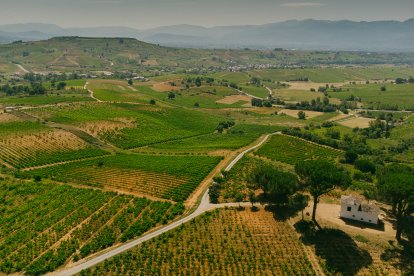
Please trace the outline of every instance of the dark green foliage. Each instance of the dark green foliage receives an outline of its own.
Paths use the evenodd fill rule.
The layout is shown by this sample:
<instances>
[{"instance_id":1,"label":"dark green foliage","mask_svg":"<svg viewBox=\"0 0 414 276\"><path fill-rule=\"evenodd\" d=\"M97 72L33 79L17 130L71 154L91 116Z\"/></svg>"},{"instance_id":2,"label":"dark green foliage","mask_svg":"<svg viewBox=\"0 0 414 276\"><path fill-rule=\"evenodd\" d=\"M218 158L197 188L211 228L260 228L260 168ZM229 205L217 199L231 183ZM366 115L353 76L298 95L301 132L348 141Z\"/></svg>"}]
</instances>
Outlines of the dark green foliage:
<instances>
[{"instance_id":1,"label":"dark green foliage","mask_svg":"<svg viewBox=\"0 0 414 276\"><path fill-rule=\"evenodd\" d=\"M365 173L368 173L375 174L376 170L376 166L375 165L372 161L365 159L358 159L360 160L356 160L354 164L357 169Z\"/></svg>"},{"instance_id":2,"label":"dark green foliage","mask_svg":"<svg viewBox=\"0 0 414 276\"><path fill-rule=\"evenodd\" d=\"M397 224L396 238L398 241L402 241L402 234L408 230L407 226L411 218L411 216L414 212L414 169L405 165L394 164L386 167L379 171L377 176L379 189L380 194L382 198L393 206L392 210L397 221L396 226Z\"/></svg>"}]
</instances>

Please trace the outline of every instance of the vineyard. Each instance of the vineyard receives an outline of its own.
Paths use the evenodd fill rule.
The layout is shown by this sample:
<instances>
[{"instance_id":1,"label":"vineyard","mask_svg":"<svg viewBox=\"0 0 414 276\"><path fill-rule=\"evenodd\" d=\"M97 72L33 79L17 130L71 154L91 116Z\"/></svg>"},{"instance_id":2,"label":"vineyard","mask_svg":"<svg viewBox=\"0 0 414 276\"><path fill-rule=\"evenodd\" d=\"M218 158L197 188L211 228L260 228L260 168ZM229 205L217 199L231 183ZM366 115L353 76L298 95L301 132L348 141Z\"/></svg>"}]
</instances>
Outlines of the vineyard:
<instances>
[{"instance_id":1,"label":"vineyard","mask_svg":"<svg viewBox=\"0 0 414 276\"><path fill-rule=\"evenodd\" d=\"M294 165L301 161L315 159L329 159L333 160L340 156L342 153L338 150L307 142L298 138L282 135L275 135L263 146L255 152L256 155L265 157L282 162L289 164Z\"/></svg>"},{"instance_id":2,"label":"vineyard","mask_svg":"<svg viewBox=\"0 0 414 276\"><path fill-rule=\"evenodd\" d=\"M177 201L184 201L207 175L211 172L221 159L220 157L197 156L167 156L139 155L132 154L128 155L119 155L106 157L99 160L90 160L50 167L29 172L34 176L49 177L56 180L79 183L97 187L104 187L138 194L142 194Z\"/></svg>"},{"instance_id":3,"label":"vineyard","mask_svg":"<svg viewBox=\"0 0 414 276\"><path fill-rule=\"evenodd\" d=\"M38 275L54 270L70 260L76 260L118 243L140 236L152 228L167 223L183 212L183 205L164 202L151 201L147 199L88 189L79 189L64 185L55 185L35 183L22 183L7 181L0 181L0 198L3 203L0 212L0 245L2 249L0 253L0 272L9 274L20 271L25 271L30 275Z\"/></svg>"},{"instance_id":4,"label":"vineyard","mask_svg":"<svg viewBox=\"0 0 414 276\"><path fill-rule=\"evenodd\" d=\"M91 104L74 105L66 108L42 108L29 111L32 115L55 122L70 124L78 127L82 127L85 131L95 133L98 137L123 149L128 149L195 136L202 134L213 133L219 122L224 120L218 116L202 113L197 111L174 108L163 108L139 105L123 104L108 104L95 103ZM97 126L89 126L92 122ZM96 133L96 129L100 129L101 131ZM108 125L113 127L101 127Z\"/></svg>"},{"instance_id":5,"label":"vineyard","mask_svg":"<svg viewBox=\"0 0 414 276\"><path fill-rule=\"evenodd\" d=\"M73 134L62 130L56 130L48 128L36 123L24 122L16 122L14 123L6 123L0 125L1 134L0 135L0 159L17 168L25 168L34 166L38 166L71 160L76 160L91 157L101 156L107 154L107 152L91 146Z\"/></svg>"},{"instance_id":6,"label":"vineyard","mask_svg":"<svg viewBox=\"0 0 414 276\"><path fill-rule=\"evenodd\" d=\"M186 152L211 151L211 150L226 149L234 150L248 145L258 139L263 134L276 132L281 130L283 128L276 126L255 125L239 124L224 133L213 133L205 135L159 144L150 147L150 149L157 149Z\"/></svg>"},{"instance_id":7,"label":"vineyard","mask_svg":"<svg viewBox=\"0 0 414 276\"><path fill-rule=\"evenodd\" d=\"M233 209L227 209L208 213L175 230L171 231L132 250L117 256L87 271L83 271L80 275L314 275L315 273L296 235L287 222L276 221L271 213L260 209L257 213L249 210L241 211Z\"/></svg>"}]
</instances>

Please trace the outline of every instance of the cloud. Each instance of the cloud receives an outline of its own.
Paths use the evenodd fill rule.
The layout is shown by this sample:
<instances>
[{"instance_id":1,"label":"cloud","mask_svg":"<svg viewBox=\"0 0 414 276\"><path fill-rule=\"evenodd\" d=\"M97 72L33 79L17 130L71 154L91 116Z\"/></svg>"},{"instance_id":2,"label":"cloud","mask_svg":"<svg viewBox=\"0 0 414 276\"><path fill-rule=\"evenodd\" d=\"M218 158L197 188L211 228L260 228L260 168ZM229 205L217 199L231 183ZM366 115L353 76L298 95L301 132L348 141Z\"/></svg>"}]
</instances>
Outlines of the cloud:
<instances>
[{"instance_id":1,"label":"cloud","mask_svg":"<svg viewBox=\"0 0 414 276\"><path fill-rule=\"evenodd\" d=\"M281 5L282 7L295 8L313 7L320 7L324 5L323 3L311 2L296 2L292 3L285 3Z\"/></svg>"}]
</instances>

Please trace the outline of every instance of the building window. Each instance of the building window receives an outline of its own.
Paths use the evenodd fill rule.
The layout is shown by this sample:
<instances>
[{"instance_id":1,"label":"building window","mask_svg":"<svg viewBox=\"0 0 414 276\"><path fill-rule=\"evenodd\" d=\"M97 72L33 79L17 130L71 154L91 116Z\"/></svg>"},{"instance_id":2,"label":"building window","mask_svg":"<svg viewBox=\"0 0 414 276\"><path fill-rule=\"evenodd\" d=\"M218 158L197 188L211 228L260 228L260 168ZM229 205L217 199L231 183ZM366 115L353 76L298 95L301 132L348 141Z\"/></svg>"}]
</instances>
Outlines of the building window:
<instances>
[{"instance_id":1,"label":"building window","mask_svg":"<svg viewBox=\"0 0 414 276\"><path fill-rule=\"evenodd\" d=\"M352 217L355 217L355 215L352 215Z\"/></svg>"},{"instance_id":2,"label":"building window","mask_svg":"<svg viewBox=\"0 0 414 276\"><path fill-rule=\"evenodd\" d=\"M371 222L371 220L368 221Z\"/></svg>"},{"instance_id":3,"label":"building window","mask_svg":"<svg viewBox=\"0 0 414 276\"><path fill-rule=\"evenodd\" d=\"M349 213L352 209L352 207L347 207L347 211L349 211Z\"/></svg>"},{"instance_id":4,"label":"building window","mask_svg":"<svg viewBox=\"0 0 414 276\"><path fill-rule=\"evenodd\" d=\"M361 218L361 222L362 221L365 219Z\"/></svg>"}]
</instances>

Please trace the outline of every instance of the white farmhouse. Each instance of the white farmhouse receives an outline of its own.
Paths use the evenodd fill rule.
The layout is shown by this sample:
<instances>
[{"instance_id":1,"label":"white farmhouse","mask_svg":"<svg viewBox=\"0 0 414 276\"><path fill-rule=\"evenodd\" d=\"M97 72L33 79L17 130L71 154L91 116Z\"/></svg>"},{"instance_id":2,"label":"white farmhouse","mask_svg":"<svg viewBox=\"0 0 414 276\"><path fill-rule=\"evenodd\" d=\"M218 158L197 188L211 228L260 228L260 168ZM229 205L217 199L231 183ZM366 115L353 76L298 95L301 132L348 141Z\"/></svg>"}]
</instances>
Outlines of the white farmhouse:
<instances>
[{"instance_id":1,"label":"white farmhouse","mask_svg":"<svg viewBox=\"0 0 414 276\"><path fill-rule=\"evenodd\" d=\"M367 223L372 224L378 224L378 217L380 213L380 209L377 206L369 204L365 204L359 199L355 197L351 196L341 196L341 204L340 217L343 218Z\"/></svg>"}]
</instances>

